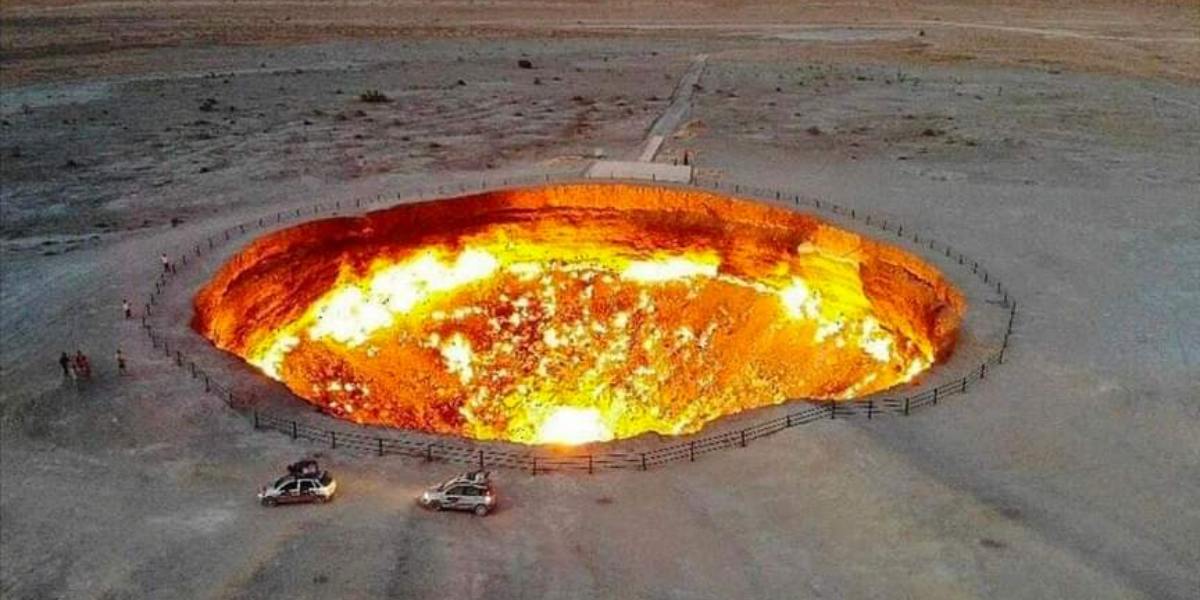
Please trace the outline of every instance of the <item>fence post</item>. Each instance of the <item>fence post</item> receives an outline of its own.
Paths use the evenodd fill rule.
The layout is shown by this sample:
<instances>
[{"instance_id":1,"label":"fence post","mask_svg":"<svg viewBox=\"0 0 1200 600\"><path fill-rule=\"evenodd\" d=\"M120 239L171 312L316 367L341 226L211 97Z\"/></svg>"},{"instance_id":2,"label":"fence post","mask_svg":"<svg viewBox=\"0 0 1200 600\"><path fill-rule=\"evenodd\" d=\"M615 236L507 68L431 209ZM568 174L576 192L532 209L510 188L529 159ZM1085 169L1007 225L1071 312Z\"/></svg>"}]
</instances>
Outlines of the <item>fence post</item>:
<instances>
[{"instance_id":1,"label":"fence post","mask_svg":"<svg viewBox=\"0 0 1200 600\"><path fill-rule=\"evenodd\" d=\"M291 421L292 431L292 436L295 440L298 436L298 430L296 421Z\"/></svg>"},{"instance_id":2,"label":"fence post","mask_svg":"<svg viewBox=\"0 0 1200 600\"><path fill-rule=\"evenodd\" d=\"M426 461L431 463L433 459L432 456L432 450L433 444L427 444L426 453Z\"/></svg>"},{"instance_id":3,"label":"fence post","mask_svg":"<svg viewBox=\"0 0 1200 600\"><path fill-rule=\"evenodd\" d=\"M986 375L986 366L987 366L986 362L982 364L981 363L980 372L980 380L985 379Z\"/></svg>"},{"instance_id":4,"label":"fence post","mask_svg":"<svg viewBox=\"0 0 1200 600\"><path fill-rule=\"evenodd\" d=\"M377 438L377 452L378 456L384 456L383 440L382 438Z\"/></svg>"},{"instance_id":5,"label":"fence post","mask_svg":"<svg viewBox=\"0 0 1200 600\"><path fill-rule=\"evenodd\" d=\"M910 413L910 398L905 396L904 401L904 405L903 414L907 417Z\"/></svg>"},{"instance_id":6,"label":"fence post","mask_svg":"<svg viewBox=\"0 0 1200 600\"><path fill-rule=\"evenodd\" d=\"M335 431L332 430L328 433L330 433L331 445L331 449L336 449L337 445L336 439L336 435Z\"/></svg>"},{"instance_id":7,"label":"fence post","mask_svg":"<svg viewBox=\"0 0 1200 600\"><path fill-rule=\"evenodd\" d=\"M196 378L197 374L196 370L196 366L194 362L190 362L191 376L192 378Z\"/></svg>"},{"instance_id":8,"label":"fence post","mask_svg":"<svg viewBox=\"0 0 1200 600\"><path fill-rule=\"evenodd\" d=\"M210 380L207 374L204 375L205 387L205 392L207 393L211 391L210 384Z\"/></svg>"},{"instance_id":9,"label":"fence post","mask_svg":"<svg viewBox=\"0 0 1200 600\"><path fill-rule=\"evenodd\" d=\"M786 418L786 427L788 428L792 427L792 415L787 413Z\"/></svg>"},{"instance_id":10,"label":"fence post","mask_svg":"<svg viewBox=\"0 0 1200 600\"><path fill-rule=\"evenodd\" d=\"M833 400L829 401L830 416L831 420L836 418L836 406Z\"/></svg>"},{"instance_id":11,"label":"fence post","mask_svg":"<svg viewBox=\"0 0 1200 600\"><path fill-rule=\"evenodd\" d=\"M933 400L932 400L934 405L937 405L938 401L939 394L939 390L936 386L933 391Z\"/></svg>"},{"instance_id":12,"label":"fence post","mask_svg":"<svg viewBox=\"0 0 1200 600\"><path fill-rule=\"evenodd\" d=\"M479 468L482 470L484 467L484 454L482 449L480 450L479 451Z\"/></svg>"},{"instance_id":13,"label":"fence post","mask_svg":"<svg viewBox=\"0 0 1200 600\"><path fill-rule=\"evenodd\" d=\"M255 430L258 430L260 428L259 419L259 415L257 410L253 410L253 425Z\"/></svg>"},{"instance_id":14,"label":"fence post","mask_svg":"<svg viewBox=\"0 0 1200 600\"><path fill-rule=\"evenodd\" d=\"M646 455L643 451L643 453L641 453L641 470L646 472L647 468L646 459Z\"/></svg>"},{"instance_id":15,"label":"fence post","mask_svg":"<svg viewBox=\"0 0 1200 600\"><path fill-rule=\"evenodd\" d=\"M693 442L695 441L689 442L689 458L691 462L694 462L694 448L695 442Z\"/></svg>"},{"instance_id":16,"label":"fence post","mask_svg":"<svg viewBox=\"0 0 1200 600\"><path fill-rule=\"evenodd\" d=\"M745 448L747 444L746 439L746 432L744 428L740 433L741 443L741 447Z\"/></svg>"},{"instance_id":17,"label":"fence post","mask_svg":"<svg viewBox=\"0 0 1200 600\"><path fill-rule=\"evenodd\" d=\"M588 472L589 474L593 474L593 458L592 454L589 453L588 458Z\"/></svg>"},{"instance_id":18,"label":"fence post","mask_svg":"<svg viewBox=\"0 0 1200 600\"><path fill-rule=\"evenodd\" d=\"M964 377L961 382L961 386L960 393L965 393L965 392L967 388L967 379Z\"/></svg>"},{"instance_id":19,"label":"fence post","mask_svg":"<svg viewBox=\"0 0 1200 600\"><path fill-rule=\"evenodd\" d=\"M870 421L873 417L874 408L874 404L873 400L869 400L868 403L868 409L867 416Z\"/></svg>"},{"instance_id":20,"label":"fence post","mask_svg":"<svg viewBox=\"0 0 1200 600\"><path fill-rule=\"evenodd\" d=\"M177 350L176 353L176 366L182 366L182 356L181 352Z\"/></svg>"},{"instance_id":21,"label":"fence post","mask_svg":"<svg viewBox=\"0 0 1200 600\"><path fill-rule=\"evenodd\" d=\"M532 456L532 465L531 474L534 476L538 475L537 474L537 456L536 455Z\"/></svg>"}]
</instances>

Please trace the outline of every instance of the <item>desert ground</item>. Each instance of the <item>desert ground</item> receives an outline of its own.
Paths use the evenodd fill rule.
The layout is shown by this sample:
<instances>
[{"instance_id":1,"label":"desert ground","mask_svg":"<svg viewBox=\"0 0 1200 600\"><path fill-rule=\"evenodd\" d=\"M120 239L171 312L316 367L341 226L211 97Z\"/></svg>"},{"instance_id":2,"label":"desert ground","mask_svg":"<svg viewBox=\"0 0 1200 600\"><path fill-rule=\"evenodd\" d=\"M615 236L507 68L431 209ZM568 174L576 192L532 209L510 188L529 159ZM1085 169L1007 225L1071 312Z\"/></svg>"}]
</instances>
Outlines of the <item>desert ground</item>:
<instances>
[{"instance_id":1,"label":"desert ground","mask_svg":"<svg viewBox=\"0 0 1200 600\"><path fill-rule=\"evenodd\" d=\"M258 2L4 0L0 19L0 598L1196 598L1200 591L1200 64L1200 10L1194 2L881 3L603 2ZM489 517L423 511L412 501L419 491L462 467L393 456L371 457L258 431L170 364L119 307L152 291L159 253L185 247L234 223L295 207L507 176L582 174L596 156L633 156L698 56L707 57L685 113L656 158L669 163L689 152L705 180L748 181L887 216L984 260L1021 304L1006 363L967 394L909 418L824 420L733 450L644 472L538 475L498 469L502 508ZM287 463L314 453L340 478L342 496L330 504L263 509L253 495ZM62 378L55 359L78 348L92 355L97 375L79 385ZM187 296L178 296L163 325L187 337ZM120 347L129 358L130 375L118 376L111 356ZM392 102L363 103L365 90L381 90ZM934 368L927 381L952 377L953 364Z\"/></svg>"}]
</instances>

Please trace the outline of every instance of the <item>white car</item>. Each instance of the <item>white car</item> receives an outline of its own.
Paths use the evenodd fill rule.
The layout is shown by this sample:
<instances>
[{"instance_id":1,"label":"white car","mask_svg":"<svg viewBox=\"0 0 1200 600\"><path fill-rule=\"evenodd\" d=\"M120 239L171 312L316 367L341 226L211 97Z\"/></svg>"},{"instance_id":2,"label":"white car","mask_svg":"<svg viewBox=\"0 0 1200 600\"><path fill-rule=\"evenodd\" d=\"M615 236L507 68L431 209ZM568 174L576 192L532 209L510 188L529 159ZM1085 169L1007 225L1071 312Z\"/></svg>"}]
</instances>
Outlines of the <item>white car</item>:
<instances>
[{"instance_id":1,"label":"white car","mask_svg":"<svg viewBox=\"0 0 1200 600\"><path fill-rule=\"evenodd\" d=\"M496 507L497 499L494 489L488 477L489 473L482 471L476 471L455 477L427 490L417 500L422 506L436 510L460 510L473 512L479 516L485 516Z\"/></svg>"},{"instance_id":2,"label":"white car","mask_svg":"<svg viewBox=\"0 0 1200 600\"><path fill-rule=\"evenodd\" d=\"M337 483L327 471L305 475L298 475L289 474L262 488L257 496L261 504L265 506L274 506L278 504L309 502L318 502L323 503L332 499L337 489Z\"/></svg>"}]
</instances>

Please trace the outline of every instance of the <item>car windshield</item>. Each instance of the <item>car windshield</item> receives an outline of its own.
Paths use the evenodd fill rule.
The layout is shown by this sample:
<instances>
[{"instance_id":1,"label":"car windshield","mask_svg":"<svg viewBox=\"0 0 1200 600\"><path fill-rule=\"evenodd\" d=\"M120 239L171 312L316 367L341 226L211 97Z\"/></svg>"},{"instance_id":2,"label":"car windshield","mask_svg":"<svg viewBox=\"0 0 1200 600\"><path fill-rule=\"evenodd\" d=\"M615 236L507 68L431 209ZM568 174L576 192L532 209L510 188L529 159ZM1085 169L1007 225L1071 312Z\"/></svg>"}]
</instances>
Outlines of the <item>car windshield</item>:
<instances>
[{"instance_id":1,"label":"car windshield","mask_svg":"<svg viewBox=\"0 0 1200 600\"><path fill-rule=\"evenodd\" d=\"M275 481L272 485L273 488L278 488L285 484L293 479L291 475L287 475L280 478Z\"/></svg>"}]
</instances>

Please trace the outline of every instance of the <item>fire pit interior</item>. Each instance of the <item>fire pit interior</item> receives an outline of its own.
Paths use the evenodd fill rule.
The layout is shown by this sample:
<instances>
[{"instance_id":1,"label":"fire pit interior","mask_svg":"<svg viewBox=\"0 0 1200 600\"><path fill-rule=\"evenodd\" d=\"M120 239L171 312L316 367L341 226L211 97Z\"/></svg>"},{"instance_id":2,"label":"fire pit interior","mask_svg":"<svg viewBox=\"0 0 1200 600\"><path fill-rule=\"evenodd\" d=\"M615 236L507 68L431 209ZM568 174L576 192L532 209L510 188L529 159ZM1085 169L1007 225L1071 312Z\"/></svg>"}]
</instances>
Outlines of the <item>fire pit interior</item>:
<instances>
[{"instance_id":1,"label":"fire pit interior","mask_svg":"<svg viewBox=\"0 0 1200 600\"><path fill-rule=\"evenodd\" d=\"M447 200L404 205L362 216L319 220L279 231L256 240L226 264L196 297L193 327L220 348L237 355L330 414L356 422L523 443L574 443L627 438L650 432L669 435L691 433L722 416L795 398L850 399L907 382L951 353L965 306L962 295L935 269L906 251L838 228L809 215L693 190L644 186L576 184L492 192Z\"/></svg>"}]
</instances>

